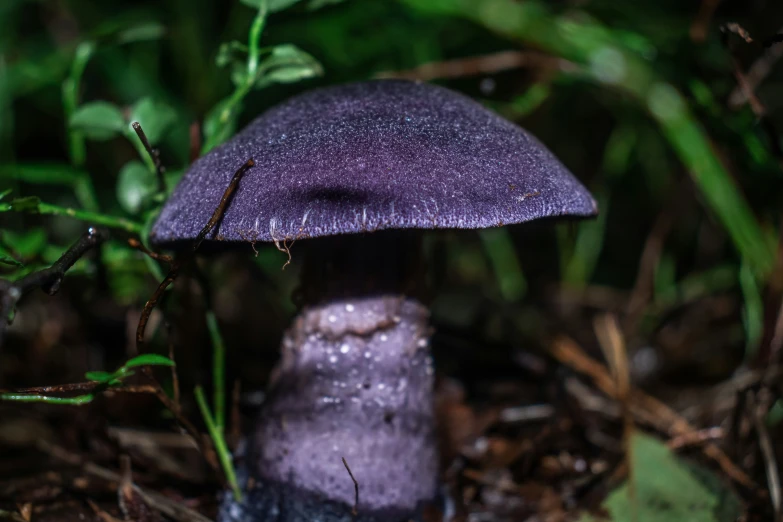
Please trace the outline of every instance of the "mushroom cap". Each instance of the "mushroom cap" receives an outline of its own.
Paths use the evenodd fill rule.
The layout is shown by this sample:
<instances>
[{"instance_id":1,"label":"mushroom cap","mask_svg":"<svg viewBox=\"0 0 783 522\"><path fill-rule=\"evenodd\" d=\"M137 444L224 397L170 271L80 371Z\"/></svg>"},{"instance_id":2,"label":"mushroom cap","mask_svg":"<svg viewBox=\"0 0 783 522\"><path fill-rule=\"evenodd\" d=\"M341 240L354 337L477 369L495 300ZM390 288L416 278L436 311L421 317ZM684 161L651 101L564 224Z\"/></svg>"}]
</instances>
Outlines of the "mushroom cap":
<instances>
[{"instance_id":1,"label":"mushroom cap","mask_svg":"<svg viewBox=\"0 0 783 522\"><path fill-rule=\"evenodd\" d=\"M378 80L317 89L295 97L263 113L232 139L196 161L178 184L152 229L151 239L157 246L193 240L210 218L236 170L251 157L257 163L243 177L221 221L208 238L226 241L273 241L374 231L385 229L486 228L557 216L593 216L597 211L596 203L582 184L534 136L463 95L436 85L396 80Z\"/></svg>"}]
</instances>

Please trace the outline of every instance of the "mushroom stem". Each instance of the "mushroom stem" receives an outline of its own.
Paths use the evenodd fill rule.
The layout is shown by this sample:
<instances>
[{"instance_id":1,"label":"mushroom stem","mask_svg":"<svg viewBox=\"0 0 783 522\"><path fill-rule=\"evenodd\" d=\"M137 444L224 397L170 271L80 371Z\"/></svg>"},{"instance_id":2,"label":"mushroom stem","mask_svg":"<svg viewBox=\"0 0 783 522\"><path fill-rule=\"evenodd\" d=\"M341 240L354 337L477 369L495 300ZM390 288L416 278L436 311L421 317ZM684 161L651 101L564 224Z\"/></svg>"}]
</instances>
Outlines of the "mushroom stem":
<instances>
[{"instance_id":1,"label":"mushroom stem","mask_svg":"<svg viewBox=\"0 0 783 522\"><path fill-rule=\"evenodd\" d=\"M416 519L422 508L436 496L437 463L432 406L433 372L428 346L428 311L419 301L394 295L335 301L305 308L284 337L282 357L246 457L254 486L249 488L244 503L224 508L224 521L359 521L387 522ZM354 484L340 459L346 458L360 488L358 516L352 516L355 498Z\"/></svg>"}]
</instances>

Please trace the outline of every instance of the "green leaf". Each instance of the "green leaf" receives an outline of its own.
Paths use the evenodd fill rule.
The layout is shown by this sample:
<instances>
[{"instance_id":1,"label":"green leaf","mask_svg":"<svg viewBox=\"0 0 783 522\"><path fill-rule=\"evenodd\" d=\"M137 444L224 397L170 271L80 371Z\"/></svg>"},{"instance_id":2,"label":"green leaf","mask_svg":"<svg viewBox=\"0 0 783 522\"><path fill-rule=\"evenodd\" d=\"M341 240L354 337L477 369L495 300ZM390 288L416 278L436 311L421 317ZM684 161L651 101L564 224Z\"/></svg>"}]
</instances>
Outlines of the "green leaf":
<instances>
[{"instance_id":1,"label":"green leaf","mask_svg":"<svg viewBox=\"0 0 783 522\"><path fill-rule=\"evenodd\" d=\"M236 129L238 116L241 110L242 106L241 102L232 105L232 101L230 97L222 100L215 105L209 112L205 118L203 129L205 137L205 142L215 145L222 143L232 136ZM201 153L205 153L209 150L208 148Z\"/></svg>"},{"instance_id":2,"label":"green leaf","mask_svg":"<svg viewBox=\"0 0 783 522\"><path fill-rule=\"evenodd\" d=\"M142 354L129 360L122 366L112 373L101 371L92 371L85 374L86 379L93 381L115 385L119 384L121 379L125 378L133 374L130 368L142 366L165 366L170 367L176 364L166 357L156 354Z\"/></svg>"},{"instance_id":3,"label":"green leaf","mask_svg":"<svg viewBox=\"0 0 783 522\"><path fill-rule=\"evenodd\" d=\"M85 172L70 165L62 163L53 163L49 164L43 163L16 163L0 165L0 175L33 184L52 184L73 185L77 183L81 177L85 175Z\"/></svg>"},{"instance_id":4,"label":"green leaf","mask_svg":"<svg viewBox=\"0 0 783 522\"><path fill-rule=\"evenodd\" d=\"M19 268L24 268L24 264L15 258L14 256L3 243L3 242L0 238L0 263L7 265L13 266ZM45 234L44 236L44 244L45 242Z\"/></svg>"},{"instance_id":5,"label":"green leaf","mask_svg":"<svg viewBox=\"0 0 783 522\"><path fill-rule=\"evenodd\" d=\"M0 178L8 177L33 184L41 184L64 185L72 188L81 206L88 210L97 210L98 206L97 198L89 174L85 171L64 163L16 163L0 165Z\"/></svg>"},{"instance_id":6,"label":"green leaf","mask_svg":"<svg viewBox=\"0 0 783 522\"><path fill-rule=\"evenodd\" d=\"M28 258L40 255L47 245L47 235L43 228L35 228L28 231L22 232L18 232L7 230L3 231L3 242L8 246L22 258Z\"/></svg>"},{"instance_id":7,"label":"green leaf","mask_svg":"<svg viewBox=\"0 0 783 522\"><path fill-rule=\"evenodd\" d=\"M773 405L770 409L766 417L766 425L772 428L778 425L783 419L783 399L778 399Z\"/></svg>"},{"instance_id":8,"label":"green leaf","mask_svg":"<svg viewBox=\"0 0 783 522\"><path fill-rule=\"evenodd\" d=\"M629 480L611 493L601 506L610 513L613 522L665 522L685 520L692 522L733 522L740 513L740 503L736 496L710 472L684 463L663 443L647 435L636 433L631 438L631 463ZM584 515L579 521L584 522L602 520L591 515ZM628 481L633 481L632 488Z\"/></svg>"},{"instance_id":9,"label":"green leaf","mask_svg":"<svg viewBox=\"0 0 783 522\"><path fill-rule=\"evenodd\" d=\"M23 264L12 257L6 254L0 253L0 263L20 268L24 268L24 264Z\"/></svg>"},{"instance_id":10,"label":"green leaf","mask_svg":"<svg viewBox=\"0 0 783 522\"><path fill-rule=\"evenodd\" d=\"M165 134L177 121L177 115L173 108L166 104L148 97L140 100L132 107L131 112L130 120L139 122L150 143L154 145L158 144Z\"/></svg>"},{"instance_id":11,"label":"green leaf","mask_svg":"<svg viewBox=\"0 0 783 522\"><path fill-rule=\"evenodd\" d=\"M221 68L230 68L230 78L235 87L242 88L247 82L249 73L248 70L247 56L251 50L247 45L235 40L221 44L215 60L217 66ZM268 50L259 50L259 53L268 52Z\"/></svg>"},{"instance_id":12,"label":"green leaf","mask_svg":"<svg viewBox=\"0 0 783 522\"><path fill-rule=\"evenodd\" d=\"M275 83L290 83L322 75L323 68L319 62L309 54L295 46L290 44L284 44L272 47L271 54L260 63L254 87L259 89Z\"/></svg>"},{"instance_id":13,"label":"green leaf","mask_svg":"<svg viewBox=\"0 0 783 522\"><path fill-rule=\"evenodd\" d=\"M119 32L116 37L119 44L123 44L142 41L156 40L162 38L165 33L165 27L157 22L149 22L130 27Z\"/></svg>"},{"instance_id":14,"label":"green leaf","mask_svg":"<svg viewBox=\"0 0 783 522\"><path fill-rule=\"evenodd\" d=\"M653 285L654 296L665 295L670 292L672 288L676 288L677 284L676 273L676 259L672 254L665 252L661 254L658 264L655 268L654 272Z\"/></svg>"},{"instance_id":15,"label":"green leaf","mask_svg":"<svg viewBox=\"0 0 783 522\"><path fill-rule=\"evenodd\" d=\"M0 200L1 200L6 197L6 196L12 192L12 188L11 190L10 188L0 192Z\"/></svg>"},{"instance_id":16,"label":"green leaf","mask_svg":"<svg viewBox=\"0 0 783 522\"><path fill-rule=\"evenodd\" d=\"M515 98L512 103L514 111L514 117L520 119L530 114L538 108L549 98L552 93L549 85L541 83L535 83L523 93Z\"/></svg>"},{"instance_id":17,"label":"green leaf","mask_svg":"<svg viewBox=\"0 0 783 522\"><path fill-rule=\"evenodd\" d=\"M175 362L164 356L157 354L150 353L148 354L143 354L135 357L126 362L123 368L129 368L143 366L162 366L171 367L175 366Z\"/></svg>"},{"instance_id":18,"label":"green leaf","mask_svg":"<svg viewBox=\"0 0 783 522\"><path fill-rule=\"evenodd\" d=\"M480 236L486 253L493 268L500 292L504 299L511 302L517 301L523 297L527 289L527 283L521 268L521 265L512 240L507 228L492 228L480 231Z\"/></svg>"},{"instance_id":19,"label":"green leaf","mask_svg":"<svg viewBox=\"0 0 783 522\"><path fill-rule=\"evenodd\" d=\"M237 88L242 88L248 83L249 73L248 74L246 63L237 59L235 59L230 65L230 78L233 85Z\"/></svg>"},{"instance_id":20,"label":"green leaf","mask_svg":"<svg viewBox=\"0 0 783 522\"><path fill-rule=\"evenodd\" d=\"M249 7L258 9L262 6L262 2L266 1L269 12L273 13L287 9L300 2L302 0L241 0L241 3Z\"/></svg>"},{"instance_id":21,"label":"green leaf","mask_svg":"<svg viewBox=\"0 0 783 522\"><path fill-rule=\"evenodd\" d=\"M112 386L117 386L123 383L121 380L134 374L134 372L128 371L123 367L112 373L101 371L93 371L85 373L85 378L90 381L103 383Z\"/></svg>"},{"instance_id":22,"label":"green leaf","mask_svg":"<svg viewBox=\"0 0 783 522\"><path fill-rule=\"evenodd\" d=\"M120 108L110 103L102 101L97 101L85 104L78 108L70 118L69 124L72 129L80 130L87 138L100 141L110 139L123 133L126 127L125 119Z\"/></svg>"},{"instance_id":23,"label":"green leaf","mask_svg":"<svg viewBox=\"0 0 783 522\"><path fill-rule=\"evenodd\" d=\"M310 0L306 8L310 11L314 11L325 7L331 5L333 5L344 2L346 0Z\"/></svg>"},{"instance_id":24,"label":"green leaf","mask_svg":"<svg viewBox=\"0 0 783 522\"><path fill-rule=\"evenodd\" d=\"M217 66L222 68L237 61L236 53L242 53L247 54L249 50L248 46L238 41L234 40L235 41L226 42L220 45L215 61ZM243 67L246 64L242 63Z\"/></svg>"},{"instance_id":25,"label":"green leaf","mask_svg":"<svg viewBox=\"0 0 783 522\"><path fill-rule=\"evenodd\" d=\"M139 161L133 160L123 166L119 173L116 188L116 196L122 208L127 212L134 215L139 213L154 195L157 189L156 184L156 175Z\"/></svg>"},{"instance_id":26,"label":"green leaf","mask_svg":"<svg viewBox=\"0 0 783 522\"><path fill-rule=\"evenodd\" d=\"M745 360L750 363L757 354L758 349L762 340L764 327L764 304L760 288L751 267L747 262L743 262L739 272L739 281L742 292L744 304L742 312L742 318L745 331L746 342L745 355Z\"/></svg>"},{"instance_id":27,"label":"green leaf","mask_svg":"<svg viewBox=\"0 0 783 522\"><path fill-rule=\"evenodd\" d=\"M85 373L85 377L88 381L92 381L97 382L106 383L114 379L114 374L109 372L101 371L91 371Z\"/></svg>"},{"instance_id":28,"label":"green leaf","mask_svg":"<svg viewBox=\"0 0 783 522\"><path fill-rule=\"evenodd\" d=\"M0 207L0 211L32 212L38 212L41 201L39 197L33 196L16 198L5 204Z\"/></svg>"}]
</instances>

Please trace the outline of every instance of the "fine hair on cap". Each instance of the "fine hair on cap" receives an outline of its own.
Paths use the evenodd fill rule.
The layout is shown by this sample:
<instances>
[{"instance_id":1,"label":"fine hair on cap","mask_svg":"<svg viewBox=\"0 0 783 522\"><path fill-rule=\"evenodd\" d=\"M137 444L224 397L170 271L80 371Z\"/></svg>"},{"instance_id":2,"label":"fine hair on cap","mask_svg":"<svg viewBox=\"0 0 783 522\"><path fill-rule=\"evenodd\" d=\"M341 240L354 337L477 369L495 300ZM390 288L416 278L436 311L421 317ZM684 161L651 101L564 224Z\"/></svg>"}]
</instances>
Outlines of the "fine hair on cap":
<instances>
[{"instance_id":1,"label":"fine hair on cap","mask_svg":"<svg viewBox=\"0 0 783 522\"><path fill-rule=\"evenodd\" d=\"M598 212L593 198L575 177L532 135L465 96L436 85L398 80L377 80L317 89L295 97L260 115L239 134L195 162L178 185L153 228L151 238L159 246L195 239L215 208L236 169L251 157L257 164L242 180L220 223L208 238L234 242L276 241L391 229L486 228L557 216L589 216Z\"/></svg>"}]
</instances>

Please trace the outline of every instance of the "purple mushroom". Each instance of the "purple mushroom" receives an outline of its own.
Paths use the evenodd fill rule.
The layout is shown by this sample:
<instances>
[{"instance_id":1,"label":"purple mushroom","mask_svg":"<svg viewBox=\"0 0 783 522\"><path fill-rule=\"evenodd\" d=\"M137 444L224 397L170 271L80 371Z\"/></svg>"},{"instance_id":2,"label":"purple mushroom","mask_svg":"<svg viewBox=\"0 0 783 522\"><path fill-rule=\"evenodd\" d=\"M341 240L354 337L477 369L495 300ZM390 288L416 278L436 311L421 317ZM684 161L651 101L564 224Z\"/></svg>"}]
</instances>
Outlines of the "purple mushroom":
<instances>
[{"instance_id":1,"label":"purple mushroom","mask_svg":"<svg viewBox=\"0 0 783 522\"><path fill-rule=\"evenodd\" d=\"M323 88L295 97L260 116L230 141L198 160L181 180L153 228L152 239L159 246L192 241L210 217L235 170L251 156L257 164L243 179L211 240L228 242L287 241L309 238L301 244L303 308L283 338L281 360L272 377L269 393L247 446L244 502L225 502L221 516L225 522L360 521L391 522L419 519L422 508L437 497L438 458L432 409L433 371L428 346L430 330L423 283L418 229L457 228L474 229L512 224L546 217L595 215L597 206L589 193L538 140L465 96L435 85L385 80ZM341 461L345 458L361 488L358 515L352 514L355 487Z\"/></svg>"}]
</instances>

